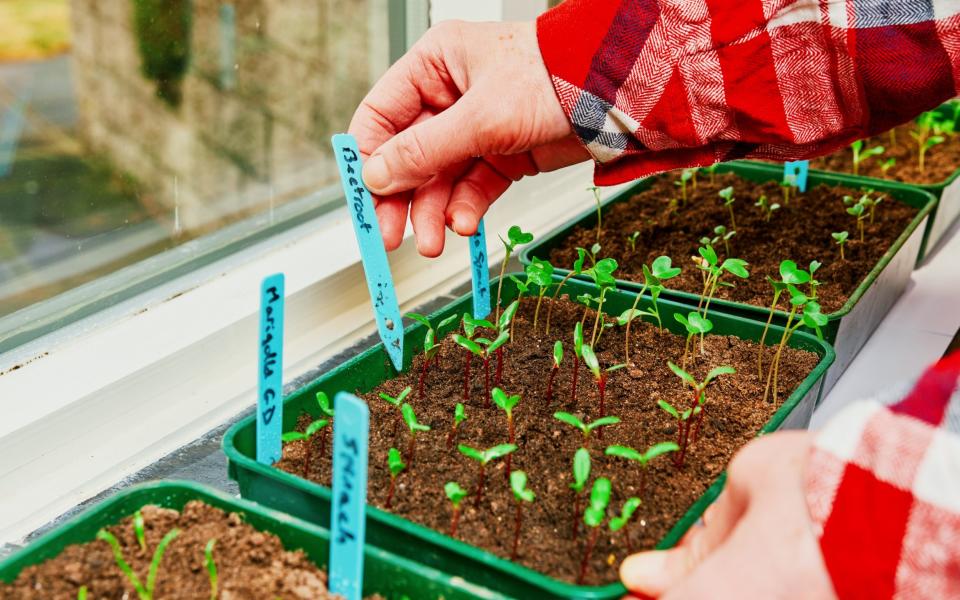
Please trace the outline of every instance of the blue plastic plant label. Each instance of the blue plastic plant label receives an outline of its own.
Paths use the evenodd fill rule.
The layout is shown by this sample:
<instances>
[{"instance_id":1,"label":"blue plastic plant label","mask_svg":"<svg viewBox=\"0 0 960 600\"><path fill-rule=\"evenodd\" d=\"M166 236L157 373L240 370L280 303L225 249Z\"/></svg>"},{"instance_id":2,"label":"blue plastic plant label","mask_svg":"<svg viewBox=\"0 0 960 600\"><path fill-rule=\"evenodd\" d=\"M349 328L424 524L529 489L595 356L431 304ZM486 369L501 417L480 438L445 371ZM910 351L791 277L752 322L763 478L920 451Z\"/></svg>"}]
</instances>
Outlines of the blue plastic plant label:
<instances>
[{"instance_id":1,"label":"blue plastic plant label","mask_svg":"<svg viewBox=\"0 0 960 600\"><path fill-rule=\"evenodd\" d=\"M784 181L791 183L798 188L800 192L806 192L809 167L809 161L805 160L801 161L790 161L784 163Z\"/></svg>"},{"instance_id":2,"label":"blue plastic plant label","mask_svg":"<svg viewBox=\"0 0 960 600\"><path fill-rule=\"evenodd\" d=\"M403 331L401 315L390 269L371 195L361 178L362 165L355 137L347 134L338 134L331 137L345 195L353 223L380 337L397 372L401 372L403 363Z\"/></svg>"},{"instance_id":3,"label":"blue plastic plant label","mask_svg":"<svg viewBox=\"0 0 960 600\"><path fill-rule=\"evenodd\" d=\"M478 225L477 232L469 238L469 242L471 257L473 296L473 318L478 319L484 319L491 313L491 300L489 278L489 271L484 219L481 218Z\"/></svg>"},{"instance_id":4,"label":"blue plastic plant label","mask_svg":"<svg viewBox=\"0 0 960 600\"><path fill-rule=\"evenodd\" d=\"M366 403L350 393L340 392L335 397L332 492L331 504L329 586L331 593L341 595L348 600L362 600L364 542L365 538L365 511L367 487L369 418L369 411Z\"/></svg>"},{"instance_id":5,"label":"blue plastic plant label","mask_svg":"<svg viewBox=\"0 0 960 600\"><path fill-rule=\"evenodd\" d=\"M281 458L282 412L282 379L284 324L284 288L285 278L281 272L266 277L261 284L260 315L258 354L258 393L256 431L256 457L258 462L271 465Z\"/></svg>"}]
</instances>

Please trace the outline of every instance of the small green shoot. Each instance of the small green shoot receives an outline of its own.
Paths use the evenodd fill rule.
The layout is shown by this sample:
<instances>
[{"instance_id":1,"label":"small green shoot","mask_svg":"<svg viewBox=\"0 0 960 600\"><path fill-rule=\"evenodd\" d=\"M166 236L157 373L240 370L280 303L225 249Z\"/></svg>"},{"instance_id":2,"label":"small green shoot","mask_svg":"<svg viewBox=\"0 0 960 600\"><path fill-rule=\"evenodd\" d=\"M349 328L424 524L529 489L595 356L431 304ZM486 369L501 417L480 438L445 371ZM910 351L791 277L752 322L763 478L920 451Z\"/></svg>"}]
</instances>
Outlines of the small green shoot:
<instances>
[{"instance_id":1,"label":"small green shoot","mask_svg":"<svg viewBox=\"0 0 960 600\"><path fill-rule=\"evenodd\" d=\"M583 519L585 525L589 528L590 536L585 548L577 583L582 584L587 572L591 555L599 534L599 529L606 517L606 511L609 504L611 493L611 484L609 479L602 477L595 480L591 491L589 503L584 512Z\"/></svg>"},{"instance_id":2,"label":"small green shoot","mask_svg":"<svg viewBox=\"0 0 960 600\"><path fill-rule=\"evenodd\" d=\"M573 371L571 391L571 401L576 403L576 396L578 377L578 370L580 362L582 358L582 349L584 344L583 329L582 321L575 324L573 334L573 344L574 350Z\"/></svg>"},{"instance_id":3,"label":"small green shoot","mask_svg":"<svg viewBox=\"0 0 960 600\"><path fill-rule=\"evenodd\" d=\"M535 493L527 487L527 474L521 470L511 472L509 479L510 486L516 503L514 536L511 554L511 560L516 560L522 520L522 507L524 503L532 503L535 499Z\"/></svg>"},{"instance_id":4,"label":"small green shoot","mask_svg":"<svg viewBox=\"0 0 960 600\"><path fill-rule=\"evenodd\" d=\"M689 352L690 342L694 336L700 335L700 353L704 354L703 340L705 335L714 329L712 321L702 316L697 311L692 311L685 317L679 313L674 313L674 319L678 322L683 325L687 333L685 345L681 364L685 369Z\"/></svg>"},{"instance_id":5,"label":"small green shoot","mask_svg":"<svg viewBox=\"0 0 960 600\"><path fill-rule=\"evenodd\" d=\"M841 261L845 261L844 247L849 237L849 231L843 231L837 232L830 233L835 242L839 246L840 252L840 257Z\"/></svg>"},{"instance_id":6,"label":"small green shoot","mask_svg":"<svg viewBox=\"0 0 960 600\"><path fill-rule=\"evenodd\" d=\"M482 497L485 479L485 467L492 461L509 455L517 450L517 446L513 444L501 444L490 448L486 450L479 450L463 444L459 444L458 447L459 452L468 458L478 462L479 468L477 482L477 488L475 494L475 506L479 506Z\"/></svg>"},{"instance_id":7,"label":"small green shoot","mask_svg":"<svg viewBox=\"0 0 960 600\"><path fill-rule=\"evenodd\" d=\"M133 514L132 523L136 539L141 550L146 553L147 549L145 538L145 524L144 519L140 510L138 510Z\"/></svg>"},{"instance_id":8,"label":"small green shoot","mask_svg":"<svg viewBox=\"0 0 960 600\"><path fill-rule=\"evenodd\" d=\"M602 205L599 186L592 186L586 189L592 193L596 207L597 221L596 244L601 244L602 224Z\"/></svg>"},{"instance_id":9,"label":"small green shoot","mask_svg":"<svg viewBox=\"0 0 960 600\"><path fill-rule=\"evenodd\" d=\"M635 231L629 236L627 236L627 242L630 249L629 255L633 255L636 251L636 242L640 235L641 235L640 231Z\"/></svg>"},{"instance_id":10,"label":"small green shoot","mask_svg":"<svg viewBox=\"0 0 960 600\"><path fill-rule=\"evenodd\" d=\"M436 341L438 336L442 336L441 331L457 320L456 315L451 315L444 319L434 328L426 316L416 313L407 313L407 317L425 326L426 330L424 339L423 356L418 386L418 397L422 399L424 396L424 386L429 366L434 360L439 361L439 352L441 347Z\"/></svg>"},{"instance_id":11,"label":"small green shoot","mask_svg":"<svg viewBox=\"0 0 960 600\"><path fill-rule=\"evenodd\" d=\"M594 267L586 271L582 274L592 277L595 284L599 289L600 293L593 329L591 336L591 345L596 345L602 332L603 328L599 325L601 320L602 310L606 295L609 290L614 288L616 280L613 274L617 269L618 265L617 261L611 258L606 258L597 262Z\"/></svg>"},{"instance_id":12,"label":"small green shoot","mask_svg":"<svg viewBox=\"0 0 960 600\"><path fill-rule=\"evenodd\" d=\"M767 280L773 289L773 300L770 307L767 320L759 343L758 362L758 381L763 380L763 372L762 361L766 337L782 293L787 290L789 286L805 285L811 281L811 273L799 268L793 260L783 260L779 268L780 278L779 282L767 275Z\"/></svg>"},{"instance_id":13,"label":"small green shoot","mask_svg":"<svg viewBox=\"0 0 960 600\"><path fill-rule=\"evenodd\" d=\"M390 475L390 483L385 504L385 508L389 509L395 492L396 482L399 475L405 470L407 465L404 462L398 449L394 448L390 448L388 452L387 462Z\"/></svg>"},{"instance_id":14,"label":"small green shoot","mask_svg":"<svg viewBox=\"0 0 960 600\"><path fill-rule=\"evenodd\" d=\"M218 572L216 563L213 554L217 539L213 538L206 543L204 551L204 564L207 572L211 590L210 596L210 600L217 600L218 594Z\"/></svg>"},{"instance_id":15,"label":"small green shoot","mask_svg":"<svg viewBox=\"0 0 960 600\"><path fill-rule=\"evenodd\" d=\"M896 158L889 158L881 164L880 168L883 176L888 178L889 172L896 164Z\"/></svg>"},{"instance_id":16,"label":"small green shoot","mask_svg":"<svg viewBox=\"0 0 960 600\"><path fill-rule=\"evenodd\" d=\"M456 537L457 528L460 514L462 501L469 495L457 482L446 482L444 488L445 494L452 506L452 512L449 536Z\"/></svg>"},{"instance_id":17,"label":"small green shoot","mask_svg":"<svg viewBox=\"0 0 960 600\"><path fill-rule=\"evenodd\" d=\"M602 370L591 345L583 345L581 352L584 362L593 375L597 385L599 400L599 413L601 417L605 417L605 391L609 373L623 368L628 366L624 363L613 365ZM602 428L598 432L598 437L602 440Z\"/></svg>"},{"instance_id":18,"label":"small green shoot","mask_svg":"<svg viewBox=\"0 0 960 600\"><path fill-rule=\"evenodd\" d=\"M636 462L640 465L641 469L640 495L644 494L646 474L648 464L655 458L668 453L679 451L680 447L676 442L670 442L662 442L652 446L642 453L630 447L618 445L608 446L605 451L605 455L617 457Z\"/></svg>"},{"instance_id":19,"label":"small green shoot","mask_svg":"<svg viewBox=\"0 0 960 600\"><path fill-rule=\"evenodd\" d=\"M665 255L656 258L649 267L643 264L642 269L644 277L644 286L636 296L627 318L625 336L625 359L628 364L630 360L630 333L631 321L638 315L649 315L654 317L658 324L658 330L662 332L662 321L659 311L658 300L660 295L666 288L663 282L680 275L681 269L673 266L671 258ZM647 311L637 311L637 305L646 290L650 291L651 304Z\"/></svg>"},{"instance_id":20,"label":"small green shoot","mask_svg":"<svg viewBox=\"0 0 960 600\"><path fill-rule=\"evenodd\" d=\"M460 424L467 419L467 417L464 404L460 403L455 404L453 424L450 431L446 439L446 448L451 448L458 435Z\"/></svg>"},{"instance_id":21,"label":"small green shoot","mask_svg":"<svg viewBox=\"0 0 960 600\"><path fill-rule=\"evenodd\" d=\"M88 600L88 589L86 585L82 585L78 590L77 596L77 600Z\"/></svg>"},{"instance_id":22,"label":"small green shoot","mask_svg":"<svg viewBox=\"0 0 960 600\"><path fill-rule=\"evenodd\" d=\"M845 196L843 200L845 204L849 205L846 210L849 215L856 217L856 222L860 235L861 244L864 240L864 222L868 216L867 207L863 196L856 202L851 196Z\"/></svg>"},{"instance_id":23,"label":"small green shoot","mask_svg":"<svg viewBox=\"0 0 960 600\"><path fill-rule=\"evenodd\" d=\"M548 308L547 320L545 330L545 335L550 336L550 327L553 308L563 288L570 278L580 275L583 271L583 267L587 254L585 248L577 247L576 250L578 257L574 262L571 270L560 282L557 286L552 299L553 299Z\"/></svg>"},{"instance_id":24,"label":"small green shoot","mask_svg":"<svg viewBox=\"0 0 960 600\"><path fill-rule=\"evenodd\" d=\"M539 313L544 296L553 282L552 278L554 269L550 262L533 257L531 264L526 267L526 271L529 281L537 285L539 290L538 294L538 298L534 314L533 328L536 333Z\"/></svg>"},{"instance_id":25,"label":"small green shoot","mask_svg":"<svg viewBox=\"0 0 960 600\"><path fill-rule=\"evenodd\" d=\"M508 228L507 241L500 237L501 242L505 249L505 256L501 265L501 270L498 285L496 303L496 313L495 320L499 320L500 312L502 286L507 266L512 254L518 246L532 242L534 238L533 234L524 231L518 226L515 225Z\"/></svg>"},{"instance_id":26,"label":"small green shoot","mask_svg":"<svg viewBox=\"0 0 960 600\"><path fill-rule=\"evenodd\" d=\"M156 583L156 579L160 564L167 547L180 533L180 529L171 529L162 539L155 551L148 572L146 584L145 586L125 559L119 542L115 536L105 529L99 529L95 539L105 541L110 545L117 565L134 588L140 600L153 600Z\"/></svg>"},{"instance_id":27,"label":"small green shoot","mask_svg":"<svg viewBox=\"0 0 960 600\"><path fill-rule=\"evenodd\" d=\"M520 395L509 395L500 388L494 388L492 391L492 397L494 402L497 407L504 411L507 418L508 428L508 444L515 444L515 432L513 414L513 410L517 405L521 399ZM507 455L505 462L505 474L509 480L511 469L511 455Z\"/></svg>"},{"instance_id":28,"label":"small green shoot","mask_svg":"<svg viewBox=\"0 0 960 600\"><path fill-rule=\"evenodd\" d=\"M281 440L284 444L299 441L303 443L304 451L304 455L302 473L303 478L309 479L309 475L311 462L312 440L317 433L326 428L330 421L322 418L309 423L304 432L294 431L282 433Z\"/></svg>"},{"instance_id":29,"label":"small green shoot","mask_svg":"<svg viewBox=\"0 0 960 600\"><path fill-rule=\"evenodd\" d=\"M553 349L553 363L549 377L546 393L546 403L548 407L552 400L553 391L553 387L556 376L560 369L563 357L563 345L560 340L556 340Z\"/></svg>"},{"instance_id":30,"label":"small green shoot","mask_svg":"<svg viewBox=\"0 0 960 600\"><path fill-rule=\"evenodd\" d=\"M589 445L590 434L596 429L601 427L613 425L620 423L620 419L615 416L606 416L593 421L587 424L574 415L561 411L554 413L554 419L578 429L583 434L584 445Z\"/></svg>"},{"instance_id":31,"label":"small green shoot","mask_svg":"<svg viewBox=\"0 0 960 600\"><path fill-rule=\"evenodd\" d=\"M694 169L685 169L681 171L680 178L674 182L674 185L681 188L681 206L686 206L688 198L687 191L687 184L692 178L694 173Z\"/></svg>"},{"instance_id":32,"label":"small green shoot","mask_svg":"<svg viewBox=\"0 0 960 600\"><path fill-rule=\"evenodd\" d=\"M885 151L884 146L877 146L864 150L865 143L864 140L857 140L850 145L853 155L852 162L854 175L859 175L861 163L871 157L882 155Z\"/></svg>"},{"instance_id":33,"label":"small green shoot","mask_svg":"<svg viewBox=\"0 0 960 600\"><path fill-rule=\"evenodd\" d=\"M734 190L732 186L723 189L718 192L719 197L724 201L724 205L728 209L731 220L731 229L735 231L737 229L735 219L733 208L735 201Z\"/></svg>"},{"instance_id":34,"label":"small green shoot","mask_svg":"<svg viewBox=\"0 0 960 600\"><path fill-rule=\"evenodd\" d=\"M707 318L710 303L719 286L733 286L721 280L724 274L729 273L737 277L745 279L749 277L749 273L746 268L749 264L744 260L737 258L727 258L721 263L712 245L707 244L697 249L701 259L697 266L704 272L704 286L698 306L698 310L702 310L702 317Z\"/></svg>"},{"instance_id":35,"label":"small green shoot","mask_svg":"<svg viewBox=\"0 0 960 600\"><path fill-rule=\"evenodd\" d=\"M453 337L454 342L461 346L469 352L480 357L483 361L484 368L485 396L485 406L489 406L490 388L490 380L489 365L492 354L509 341L510 336L508 331L502 329L496 339L492 340L485 338L476 338L475 340L462 336L458 334ZM465 400L469 400L469 371L465 380Z\"/></svg>"},{"instance_id":36,"label":"small green shoot","mask_svg":"<svg viewBox=\"0 0 960 600\"><path fill-rule=\"evenodd\" d=\"M582 447L575 452L572 467L572 473L573 479L569 486L573 493L573 500L572 538L576 539L578 531L578 525L580 520L579 497L583 490L589 478L591 470L591 459L589 451L586 448Z\"/></svg>"},{"instance_id":37,"label":"small green shoot","mask_svg":"<svg viewBox=\"0 0 960 600\"><path fill-rule=\"evenodd\" d=\"M776 203L770 204L766 195L761 195L755 205L760 208L762 214L764 215L765 221L769 222L774 212L780 209L780 204Z\"/></svg>"},{"instance_id":38,"label":"small green shoot","mask_svg":"<svg viewBox=\"0 0 960 600\"><path fill-rule=\"evenodd\" d=\"M430 431L430 426L418 422L413 407L405 402L401 407L401 412L403 420L408 429L410 435L409 440L407 460L411 467L413 466L415 454L416 433Z\"/></svg>"},{"instance_id":39,"label":"small green shoot","mask_svg":"<svg viewBox=\"0 0 960 600\"><path fill-rule=\"evenodd\" d=\"M634 514L641 504L641 500L636 497L629 497L622 508L619 516L611 518L608 526L611 532L615 533L622 530L625 540L625 542L628 553L633 553L633 548L627 527Z\"/></svg>"}]
</instances>

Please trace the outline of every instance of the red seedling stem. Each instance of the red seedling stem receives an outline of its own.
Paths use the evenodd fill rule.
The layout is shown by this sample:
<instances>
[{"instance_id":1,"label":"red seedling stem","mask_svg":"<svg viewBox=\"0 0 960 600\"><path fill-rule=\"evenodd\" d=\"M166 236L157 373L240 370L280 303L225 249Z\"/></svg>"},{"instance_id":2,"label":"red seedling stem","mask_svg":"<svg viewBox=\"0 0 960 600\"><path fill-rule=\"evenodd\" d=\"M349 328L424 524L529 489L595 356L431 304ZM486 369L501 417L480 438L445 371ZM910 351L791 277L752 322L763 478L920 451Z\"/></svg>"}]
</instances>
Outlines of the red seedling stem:
<instances>
[{"instance_id":1,"label":"red seedling stem","mask_svg":"<svg viewBox=\"0 0 960 600\"><path fill-rule=\"evenodd\" d=\"M552 394L554 381L559 368L555 363L552 369L548 380L548 384L546 394L546 402L548 406L551 402L552 398Z\"/></svg>"},{"instance_id":2,"label":"red seedling stem","mask_svg":"<svg viewBox=\"0 0 960 600\"><path fill-rule=\"evenodd\" d=\"M457 437L458 431L458 427L454 424L451 429L448 433L446 440L446 445L447 449L450 449Z\"/></svg>"},{"instance_id":3,"label":"red seedling stem","mask_svg":"<svg viewBox=\"0 0 960 600\"><path fill-rule=\"evenodd\" d=\"M320 435L320 449L319 454L321 461L326 454L326 447L328 432L329 429L332 429L332 421L328 425L321 430Z\"/></svg>"},{"instance_id":4,"label":"red seedling stem","mask_svg":"<svg viewBox=\"0 0 960 600\"><path fill-rule=\"evenodd\" d=\"M508 426L509 438L508 443L515 444L515 432L514 423L512 416L508 416ZM505 458L505 474L509 486L512 461L512 454L507 454Z\"/></svg>"},{"instance_id":5,"label":"red seedling stem","mask_svg":"<svg viewBox=\"0 0 960 600\"><path fill-rule=\"evenodd\" d=\"M573 491L573 508L572 531L572 539L576 540L578 536L578 528L580 511L579 508L579 495L577 491Z\"/></svg>"},{"instance_id":6,"label":"red seedling stem","mask_svg":"<svg viewBox=\"0 0 960 600\"><path fill-rule=\"evenodd\" d=\"M485 470L483 465L481 464L478 475L475 497L474 506L479 507L482 497L484 487L485 475Z\"/></svg>"},{"instance_id":7,"label":"red seedling stem","mask_svg":"<svg viewBox=\"0 0 960 600\"><path fill-rule=\"evenodd\" d=\"M605 415L605 389L607 381L607 375L605 371L597 381L599 396L599 418L603 418ZM597 427L597 436L599 440L603 440L603 427Z\"/></svg>"},{"instance_id":8,"label":"red seedling stem","mask_svg":"<svg viewBox=\"0 0 960 600\"><path fill-rule=\"evenodd\" d=\"M485 408L489 408L491 402L490 385L489 356L485 354L483 363L484 365L485 398L484 405Z\"/></svg>"},{"instance_id":9,"label":"red seedling stem","mask_svg":"<svg viewBox=\"0 0 960 600\"><path fill-rule=\"evenodd\" d=\"M469 401L470 381L470 367L471 363L472 355L468 350L467 352L464 371L464 392L463 397L465 403Z\"/></svg>"},{"instance_id":10,"label":"red seedling stem","mask_svg":"<svg viewBox=\"0 0 960 600\"><path fill-rule=\"evenodd\" d=\"M499 346L496 351L497 362L495 378L495 385L500 387L502 380L502 376L504 364L504 355L503 346Z\"/></svg>"},{"instance_id":11,"label":"red seedling stem","mask_svg":"<svg viewBox=\"0 0 960 600\"><path fill-rule=\"evenodd\" d=\"M416 439L414 435L411 434L408 444L408 458L407 456L408 467L412 468L414 462L415 454L415 443Z\"/></svg>"},{"instance_id":12,"label":"red seedling stem","mask_svg":"<svg viewBox=\"0 0 960 600\"><path fill-rule=\"evenodd\" d=\"M455 507L451 518L450 533L450 537L456 537L457 530L460 514L460 509Z\"/></svg>"},{"instance_id":13,"label":"red seedling stem","mask_svg":"<svg viewBox=\"0 0 960 600\"><path fill-rule=\"evenodd\" d=\"M592 529L589 537L581 564L579 576L577 581L578 585L582 585L586 575L591 555L599 534L599 526Z\"/></svg>"},{"instance_id":14,"label":"red seedling stem","mask_svg":"<svg viewBox=\"0 0 960 600\"><path fill-rule=\"evenodd\" d=\"M305 445L305 450L303 468L303 478L309 480L309 469L311 454L312 438L309 438L304 441Z\"/></svg>"},{"instance_id":15,"label":"red seedling stem","mask_svg":"<svg viewBox=\"0 0 960 600\"><path fill-rule=\"evenodd\" d=\"M424 385L428 367L430 362L429 360L423 360L422 363L421 373L420 374L418 387L419 391L419 398L422 399L424 398Z\"/></svg>"},{"instance_id":16,"label":"red seedling stem","mask_svg":"<svg viewBox=\"0 0 960 600\"><path fill-rule=\"evenodd\" d=\"M515 512L515 527L514 536L510 560L516 560L517 557L518 545L521 529L522 513L522 504L517 501Z\"/></svg>"},{"instance_id":17,"label":"red seedling stem","mask_svg":"<svg viewBox=\"0 0 960 600\"><path fill-rule=\"evenodd\" d=\"M571 398L574 403L576 402L576 396L578 375L579 359L573 360L573 374L572 385Z\"/></svg>"},{"instance_id":18,"label":"red seedling stem","mask_svg":"<svg viewBox=\"0 0 960 600\"><path fill-rule=\"evenodd\" d=\"M632 542L629 534L628 527L625 525L623 528L623 534L628 554L633 554Z\"/></svg>"},{"instance_id":19,"label":"red seedling stem","mask_svg":"<svg viewBox=\"0 0 960 600\"><path fill-rule=\"evenodd\" d=\"M392 499L395 491L396 477L391 477L391 479L385 504L385 508L389 509L391 506Z\"/></svg>"}]
</instances>

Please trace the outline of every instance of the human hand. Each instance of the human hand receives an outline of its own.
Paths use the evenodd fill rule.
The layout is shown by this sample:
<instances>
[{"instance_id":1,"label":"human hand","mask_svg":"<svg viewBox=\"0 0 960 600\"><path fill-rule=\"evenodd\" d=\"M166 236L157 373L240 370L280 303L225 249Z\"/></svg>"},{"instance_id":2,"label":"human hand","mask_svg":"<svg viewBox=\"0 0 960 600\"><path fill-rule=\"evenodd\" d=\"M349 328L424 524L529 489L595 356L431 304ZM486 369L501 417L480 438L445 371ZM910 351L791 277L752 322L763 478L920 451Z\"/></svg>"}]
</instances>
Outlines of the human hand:
<instances>
[{"instance_id":1,"label":"human hand","mask_svg":"<svg viewBox=\"0 0 960 600\"><path fill-rule=\"evenodd\" d=\"M625 586L638 597L731 599L756 598L836 598L808 514L803 484L803 474L812 435L807 432L782 432L759 438L742 449L731 462L724 491L703 517L706 524L691 530L680 545L674 549L641 553L629 557L621 564L620 573Z\"/></svg>"},{"instance_id":2,"label":"human hand","mask_svg":"<svg viewBox=\"0 0 960 600\"><path fill-rule=\"evenodd\" d=\"M584 146L577 140L556 96L539 51L535 23L477 23L443 22L430 29L376 84L357 109L349 127L365 160L363 179L377 201L376 209L386 249L393 250L400 245L409 211L420 254L432 258L443 251L445 224L461 235L472 235L490 204L506 191L510 184L524 176L554 170L590 158Z\"/></svg>"}]
</instances>

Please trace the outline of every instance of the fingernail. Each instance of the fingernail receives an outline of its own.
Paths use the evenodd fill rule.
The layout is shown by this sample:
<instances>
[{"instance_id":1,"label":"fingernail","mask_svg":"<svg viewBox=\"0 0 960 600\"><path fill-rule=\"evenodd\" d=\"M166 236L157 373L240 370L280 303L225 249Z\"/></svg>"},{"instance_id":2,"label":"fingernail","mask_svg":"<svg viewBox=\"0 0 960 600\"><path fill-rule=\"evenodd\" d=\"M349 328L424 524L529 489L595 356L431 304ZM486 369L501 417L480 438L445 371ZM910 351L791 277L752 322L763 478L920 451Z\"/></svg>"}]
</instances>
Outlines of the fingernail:
<instances>
[{"instance_id":1,"label":"fingernail","mask_svg":"<svg viewBox=\"0 0 960 600\"><path fill-rule=\"evenodd\" d=\"M627 557L621 565L620 572L624 585L634 593L640 590L649 589L651 585L660 580L667 567L666 556L664 552L654 551L635 554Z\"/></svg>"},{"instance_id":2,"label":"fingernail","mask_svg":"<svg viewBox=\"0 0 960 600\"><path fill-rule=\"evenodd\" d=\"M382 156L376 154L368 158L363 168L363 178L366 185L372 192L377 193L383 192L390 183L390 178L386 163Z\"/></svg>"}]
</instances>

